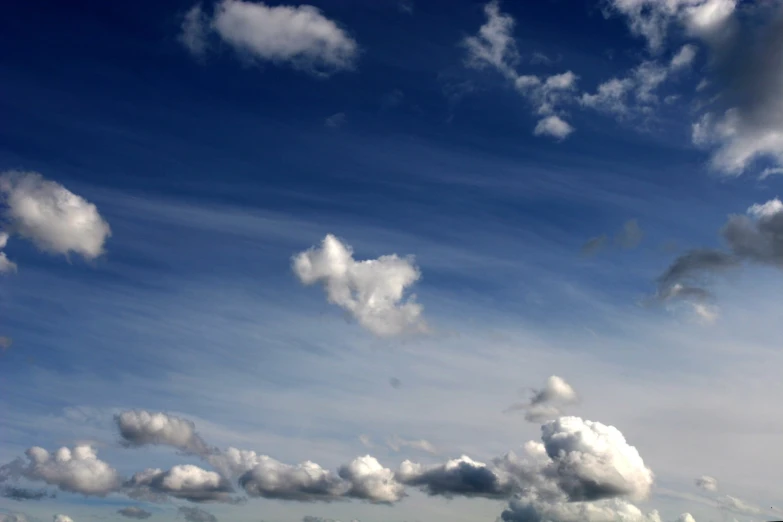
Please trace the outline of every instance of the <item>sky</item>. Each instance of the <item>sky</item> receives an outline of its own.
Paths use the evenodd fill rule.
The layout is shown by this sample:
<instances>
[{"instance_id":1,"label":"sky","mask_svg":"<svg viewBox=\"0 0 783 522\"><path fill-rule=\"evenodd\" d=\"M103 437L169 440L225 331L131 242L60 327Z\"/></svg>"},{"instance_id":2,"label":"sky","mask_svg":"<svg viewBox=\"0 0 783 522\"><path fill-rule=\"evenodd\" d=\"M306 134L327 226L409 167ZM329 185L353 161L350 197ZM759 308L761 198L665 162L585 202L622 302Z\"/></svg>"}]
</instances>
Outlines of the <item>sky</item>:
<instances>
[{"instance_id":1,"label":"sky","mask_svg":"<svg viewBox=\"0 0 783 522\"><path fill-rule=\"evenodd\" d=\"M783 162L783 5L780 0L325 0L304 4L242 0L88 1L24 0L7 3L0 21L0 333L0 522L131 520L207 522L759 522L782 518L783 428L779 296L783 290L783 203L779 200Z\"/></svg>"}]
</instances>

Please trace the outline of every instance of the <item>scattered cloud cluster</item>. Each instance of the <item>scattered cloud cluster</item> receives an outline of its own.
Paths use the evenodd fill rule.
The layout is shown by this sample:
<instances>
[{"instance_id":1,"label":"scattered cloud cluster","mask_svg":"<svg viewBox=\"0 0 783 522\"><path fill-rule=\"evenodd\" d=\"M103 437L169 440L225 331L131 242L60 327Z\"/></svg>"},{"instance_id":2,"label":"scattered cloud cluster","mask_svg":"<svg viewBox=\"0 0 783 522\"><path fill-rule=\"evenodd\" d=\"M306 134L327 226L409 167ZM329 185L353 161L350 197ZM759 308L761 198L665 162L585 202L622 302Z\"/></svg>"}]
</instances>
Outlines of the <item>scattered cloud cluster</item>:
<instances>
[{"instance_id":1,"label":"scattered cloud cluster","mask_svg":"<svg viewBox=\"0 0 783 522\"><path fill-rule=\"evenodd\" d=\"M701 476L695 480L695 485L714 501L719 509L732 512L737 514L749 516L758 516L767 513L771 516L778 516L783 515L783 511L773 508L765 510L758 506L754 505L736 497L726 494L718 494L718 482L715 478L708 476Z\"/></svg>"},{"instance_id":2,"label":"scattered cloud cluster","mask_svg":"<svg viewBox=\"0 0 783 522\"><path fill-rule=\"evenodd\" d=\"M3 251L13 234L31 241L40 251L64 255L77 254L88 260L95 259L104 253L104 244L111 234L111 228L99 213L96 206L57 183L45 179L37 172L7 171L0 175L0 212L2 219L0 234L0 273L17 271L17 265L8 259Z\"/></svg>"},{"instance_id":3,"label":"scattered cloud cluster","mask_svg":"<svg viewBox=\"0 0 783 522\"><path fill-rule=\"evenodd\" d=\"M644 237L644 233L636 219L632 219L625 222L621 230L616 233L614 237L614 244L619 247L625 249L632 249L638 246ZM591 238L582 246L581 251L583 255L590 256L594 255L606 247L609 243L609 237L605 234Z\"/></svg>"},{"instance_id":4,"label":"scattered cloud cluster","mask_svg":"<svg viewBox=\"0 0 783 522\"><path fill-rule=\"evenodd\" d=\"M526 410L525 419L530 422L538 423L558 417L563 413L562 408L575 403L578 398L576 393L573 389L565 380L560 377L552 375L548 378L543 388L539 389L534 389L530 400L526 402L518 403L512 405L505 411L511 411Z\"/></svg>"},{"instance_id":5,"label":"scattered cloud cluster","mask_svg":"<svg viewBox=\"0 0 783 522\"><path fill-rule=\"evenodd\" d=\"M415 294L405 298L405 292L422 277L412 258L401 258L394 254L370 260L356 261L351 248L332 235L326 235L321 245L295 255L292 264L294 273L304 285L322 284L326 292L328 301L343 308L366 329L379 336L391 336L408 333L420 333L428 330L422 316L422 306L415 301Z\"/></svg>"},{"instance_id":6,"label":"scattered cloud cluster","mask_svg":"<svg viewBox=\"0 0 783 522\"><path fill-rule=\"evenodd\" d=\"M223 0L213 6L212 16L203 11L201 4L194 5L184 17L181 28L180 41L196 57L203 57L209 48L209 37L214 35L237 52L245 59L252 62L268 62L286 65L321 76L328 76L338 71L353 69L360 50L357 42L334 21L324 16L318 8L309 5L291 6L286 5L270 6L262 2L252 2L240 0Z\"/></svg>"}]
</instances>

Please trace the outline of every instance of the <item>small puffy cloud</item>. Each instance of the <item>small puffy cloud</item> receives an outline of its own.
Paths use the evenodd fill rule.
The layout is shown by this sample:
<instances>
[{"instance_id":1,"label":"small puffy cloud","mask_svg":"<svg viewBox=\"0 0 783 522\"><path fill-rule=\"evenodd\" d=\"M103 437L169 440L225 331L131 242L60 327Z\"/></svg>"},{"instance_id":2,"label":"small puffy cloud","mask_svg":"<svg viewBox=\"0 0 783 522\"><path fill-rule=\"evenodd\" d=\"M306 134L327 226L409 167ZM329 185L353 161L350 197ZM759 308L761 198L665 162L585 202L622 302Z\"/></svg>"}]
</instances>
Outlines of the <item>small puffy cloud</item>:
<instances>
[{"instance_id":1,"label":"small puffy cloud","mask_svg":"<svg viewBox=\"0 0 783 522\"><path fill-rule=\"evenodd\" d=\"M319 9L311 5L290 6L286 5L269 6L262 2L248 2L240 0L224 0L215 6L215 11L208 23L209 28L227 44L248 59L289 65L294 68L325 76L341 70L352 69L359 54L358 43L342 29L337 23L323 15ZM200 14L194 15L192 9L186 16L181 39L191 51L202 49L207 23ZM188 15L196 22L189 23Z\"/></svg>"},{"instance_id":2,"label":"small puffy cloud","mask_svg":"<svg viewBox=\"0 0 783 522\"><path fill-rule=\"evenodd\" d=\"M377 259L358 261L354 260L352 248L332 235L327 235L321 245L295 255L292 262L293 270L301 282L306 285L319 283L323 285L330 303L336 304L346 310L366 329L379 336L388 336L426 331L426 325L422 317L422 306L416 302L413 294L405 300L404 293L422 276L411 258L401 258L394 254L381 256Z\"/></svg>"},{"instance_id":3,"label":"small puffy cloud","mask_svg":"<svg viewBox=\"0 0 783 522\"><path fill-rule=\"evenodd\" d=\"M623 248L628 249L634 248L640 244L643 238L644 234L637 220L633 219L628 221L624 224L622 229L615 237L615 242Z\"/></svg>"},{"instance_id":4,"label":"small puffy cloud","mask_svg":"<svg viewBox=\"0 0 783 522\"><path fill-rule=\"evenodd\" d=\"M195 427L192 421L160 412L150 412L143 410L127 410L116 416L115 420L124 443L129 446L158 445L167 445L185 451L194 453L198 455L206 455L209 451L207 445L195 431Z\"/></svg>"},{"instance_id":5,"label":"small puffy cloud","mask_svg":"<svg viewBox=\"0 0 783 522\"><path fill-rule=\"evenodd\" d=\"M534 129L534 135L539 136L549 136L557 139L562 140L569 136L574 130L572 126L558 116L556 115L550 115L538 121Z\"/></svg>"},{"instance_id":6,"label":"small puffy cloud","mask_svg":"<svg viewBox=\"0 0 783 522\"><path fill-rule=\"evenodd\" d=\"M177 465L166 471L158 469L149 469L134 475L126 486L132 488L138 488L147 489L151 492L183 499L193 502L227 502L231 501L230 493L234 490L226 478L215 472L208 471L193 465Z\"/></svg>"},{"instance_id":7,"label":"small puffy cloud","mask_svg":"<svg viewBox=\"0 0 783 522\"><path fill-rule=\"evenodd\" d=\"M333 501L343 496L347 491L346 483L338 476L313 462L307 461L294 466L285 464L266 456L261 456L258 463L239 478L239 483L249 496L285 500L310 501Z\"/></svg>"},{"instance_id":8,"label":"small puffy cloud","mask_svg":"<svg viewBox=\"0 0 783 522\"><path fill-rule=\"evenodd\" d=\"M40 447L32 447L26 451L27 463L21 459L5 465L0 468L0 474L13 479L23 478L33 481L39 481L57 487L63 491L87 495L104 496L116 490L120 483L119 477L115 469L105 462L98 459L97 454L93 448L87 445L82 445L72 448L62 447L53 454Z\"/></svg>"},{"instance_id":9,"label":"small puffy cloud","mask_svg":"<svg viewBox=\"0 0 783 522\"><path fill-rule=\"evenodd\" d=\"M678 517L677 522L695 522L695 520L693 516L689 513L683 513Z\"/></svg>"},{"instance_id":10,"label":"small puffy cloud","mask_svg":"<svg viewBox=\"0 0 783 522\"><path fill-rule=\"evenodd\" d=\"M218 519L212 514L202 509L191 507L183 506L178 508L179 515L182 515L187 522L218 522Z\"/></svg>"},{"instance_id":11,"label":"small puffy cloud","mask_svg":"<svg viewBox=\"0 0 783 522\"><path fill-rule=\"evenodd\" d=\"M685 44L680 49L672 58L670 62L670 69L675 70L686 68L691 66L697 55L697 47L691 44Z\"/></svg>"},{"instance_id":12,"label":"small puffy cloud","mask_svg":"<svg viewBox=\"0 0 783 522\"><path fill-rule=\"evenodd\" d=\"M713 492L717 491L718 487L718 483L716 479L710 476L705 475L700 477L695 480L695 485L701 489L706 491Z\"/></svg>"},{"instance_id":13,"label":"small puffy cloud","mask_svg":"<svg viewBox=\"0 0 783 522\"><path fill-rule=\"evenodd\" d=\"M341 467L338 472L340 477L350 483L350 488L345 494L346 496L378 503L392 503L401 500L405 494L403 485L396 480L394 472L384 467L373 457L368 455L354 459L351 463Z\"/></svg>"},{"instance_id":14,"label":"small puffy cloud","mask_svg":"<svg viewBox=\"0 0 783 522\"><path fill-rule=\"evenodd\" d=\"M72 518L66 515L62 514L55 514L53 517L53 522L74 522Z\"/></svg>"},{"instance_id":15,"label":"small puffy cloud","mask_svg":"<svg viewBox=\"0 0 783 522\"><path fill-rule=\"evenodd\" d=\"M197 4L187 11L183 19L181 26L181 31L179 37L180 42L195 56L199 57L204 55L207 49L207 38L209 30L207 17L203 11L201 4Z\"/></svg>"},{"instance_id":16,"label":"small puffy cloud","mask_svg":"<svg viewBox=\"0 0 783 522\"><path fill-rule=\"evenodd\" d=\"M123 516L128 518L139 519L146 519L151 517L153 514L141 508L134 506L130 506L118 510L117 513Z\"/></svg>"},{"instance_id":17,"label":"small puffy cloud","mask_svg":"<svg viewBox=\"0 0 783 522\"><path fill-rule=\"evenodd\" d=\"M575 403L577 400L577 396L574 390L565 380L560 377L552 375L548 378L543 388L533 390L533 395L529 401L512 405L505 411L526 410L526 421L539 423L545 420L554 418L562 414L562 407Z\"/></svg>"},{"instance_id":18,"label":"small puffy cloud","mask_svg":"<svg viewBox=\"0 0 783 522\"><path fill-rule=\"evenodd\" d=\"M341 112L332 115L325 119L325 126L332 129L336 129L341 127L345 123L346 119L345 113Z\"/></svg>"},{"instance_id":19,"label":"small puffy cloud","mask_svg":"<svg viewBox=\"0 0 783 522\"><path fill-rule=\"evenodd\" d=\"M7 231L30 240L41 250L50 253L67 255L71 253L77 254L89 260L96 258L104 253L104 245L111 232L109 225L99 213L96 206L68 190L58 183L44 179L40 174L33 172L9 171L0 175L0 207L7 225Z\"/></svg>"},{"instance_id":20,"label":"small puffy cloud","mask_svg":"<svg viewBox=\"0 0 783 522\"><path fill-rule=\"evenodd\" d=\"M514 17L501 12L498 0L493 0L484 5L484 11L487 21L481 26L477 35L465 38L463 44L467 50L467 64L472 67L480 69L490 65L508 77L514 79L517 75L513 68L519 59L519 55L512 32L515 24Z\"/></svg>"}]
</instances>

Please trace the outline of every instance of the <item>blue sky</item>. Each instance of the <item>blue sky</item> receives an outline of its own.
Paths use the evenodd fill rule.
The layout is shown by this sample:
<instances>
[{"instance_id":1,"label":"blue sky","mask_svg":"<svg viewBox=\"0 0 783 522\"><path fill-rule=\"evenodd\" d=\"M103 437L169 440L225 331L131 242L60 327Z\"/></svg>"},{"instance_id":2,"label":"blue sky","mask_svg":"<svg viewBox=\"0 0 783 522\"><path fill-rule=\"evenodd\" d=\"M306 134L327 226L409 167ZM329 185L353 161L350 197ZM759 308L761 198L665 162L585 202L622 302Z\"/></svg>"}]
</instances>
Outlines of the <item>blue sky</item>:
<instances>
[{"instance_id":1,"label":"blue sky","mask_svg":"<svg viewBox=\"0 0 783 522\"><path fill-rule=\"evenodd\" d=\"M627 520L678 520L751 521L779 517L780 420L778 397L780 262L778 188L783 158L782 55L774 45L782 14L780 2L606 0L519 2L323 0L307 6L227 0L219 4L165 1L67 3L41 0L11 3L2 18L0 161L0 334L8 341L0 356L0 463L27 462L26 449L91 446L119 483L83 494L99 473L58 466L1 467L0 521L91 519L126 520L117 510L135 506L157 520L299 521L308 516L337 521L488 520ZM228 447L257 452L289 465L311 460L332 473L358 457L371 454L387 472L384 487L407 495L388 504L378 503L378 483L316 500L257 498L243 485L269 471L251 465L232 476L218 465ZM505 485L499 457L530 451L529 440L550 444L547 429L599 441L563 450L576 459L602 456L604 469L561 464L564 455L535 466L542 483L500 494L459 490L429 495L446 461L468 455ZM221 477L244 502L192 502L163 482L130 485L132 475L149 468L165 472L185 465L196 478ZM581 500L566 486L595 472L610 483L619 469L624 481L608 498ZM123 430L120 413L144 410L171 428L167 436ZM172 441L188 427L191 421L208 452ZM20 501L8 492L10 486L56 493L54 498ZM399 466L408 459L431 471L407 476ZM550 376L562 378L578 399L556 387ZM717 489L694 483L702 475L717 479ZM156 489L166 502L138 496ZM625 438L619 442L604 427L613 425ZM355 479L339 476L338 489ZM693 249L708 249L709 263Z\"/></svg>"}]
</instances>

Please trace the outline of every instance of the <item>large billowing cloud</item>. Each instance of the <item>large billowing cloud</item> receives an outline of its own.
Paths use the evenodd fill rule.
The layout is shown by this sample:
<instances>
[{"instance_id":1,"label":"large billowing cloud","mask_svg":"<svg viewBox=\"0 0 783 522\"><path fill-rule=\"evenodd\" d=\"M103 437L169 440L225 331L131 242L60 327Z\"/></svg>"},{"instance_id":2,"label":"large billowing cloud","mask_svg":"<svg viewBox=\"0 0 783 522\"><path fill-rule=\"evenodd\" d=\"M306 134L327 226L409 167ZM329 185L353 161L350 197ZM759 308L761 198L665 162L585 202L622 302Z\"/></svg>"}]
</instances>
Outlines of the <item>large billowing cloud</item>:
<instances>
[{"instance_id":1,"label":"large billowing cloud","mask_svg":"<svg viewBox=\"0 0 783 522\"><path fill-rule=\"evenodd\" d=\"M32 447L26 451L27 461L20 459L0 467L0 476L9 479L23 478L33 481L39 481L57 487L63 491L87 495L104 496L112 492L116 491L121 481L115 469L105 462L99 459L96 452L91 446L82 445L72 448L62 447L53 454L40 447Z\"/></svg>"},{"instance_id":2,"label":"large billowing cloud","mask_svg":"<svg viewBox=\"0 0 783 522\"><path fill-rule=\"evenodd\" d=\"M574 403L577 399L577 395L571 386L563 379L557 376L550 376L542 389L534 390L531 399L527 402L517 403L509 407L506 411L522 410L526 410L525 418L530 422L540 423L545 420L552 419L561 415L563 407Z\"/></svg>"},{"instance_id":3,"label":"large billowing cloud","mask_svg":"<svg viewBox=\"0 0 783 522\"><path fill-rule=\"evenodd\" d=\"M114 418L124 443L130 446L157 445L167 445L185 451L201 455L206 454L209 450L206 443L196 434L194 422L161 412L150 412L142 410L133 410L123 412Z\"/></svg>"},{"instance_id":4,"label":"large billowing cloud","mask_svg":"<svg viewBox=\"0 0 783 522\"><path fill-rule=\"evenodd\" d=\"M29 240L43 251L55 254L77 254L89 260L96 258L104 253L104 245L111 232L109 225L100 215L95 205L68 190L58 183L44 179L40 174L33 172L10 171L0 174L0 211L6 224L6 228L2 240L3 248L8 238L8 234L20 236ZM9 266L4 255L2 265Z\"/></svg>"},{"instance_id":5,"label":"large billowing cloud","mask_svg":"<svg viewBox=\"0 0 783 522\"><path fill-rule=\"evenodd\" d=\"M330 303L336 304L346 310L365 328L379 336L391 336L406 333L424 332L427 328L422 316L422 306L416 302L414 295L404 298L406 290L422 277L412 258L401 258L394 254L370 260L356 261L351 248L332 235L327 235L321 245L295 255L293 259L293 270L301 282L306 285L319 283L323 285Z\"/></svg>"},{"instance_id":6,"label":"large billowing cloud","mask_svg":"<svg viewBox=\"0 0 783 522\"><path fill-rule=\"evenodd\" d=\"M358 44L339 25L322 14L318 8L309 5L293 6L287 5L269 6L262 2L253 2L238 0L224 0L216 4L211 18L203 12L200 5L196 5L185 15L179 40L195 55L202 56L208 47L207 38L212 32L244 57L254 61L284 64L321 75L327 75L340 70L352 69L359 54Z\"/></svg>"}]
</instances>

